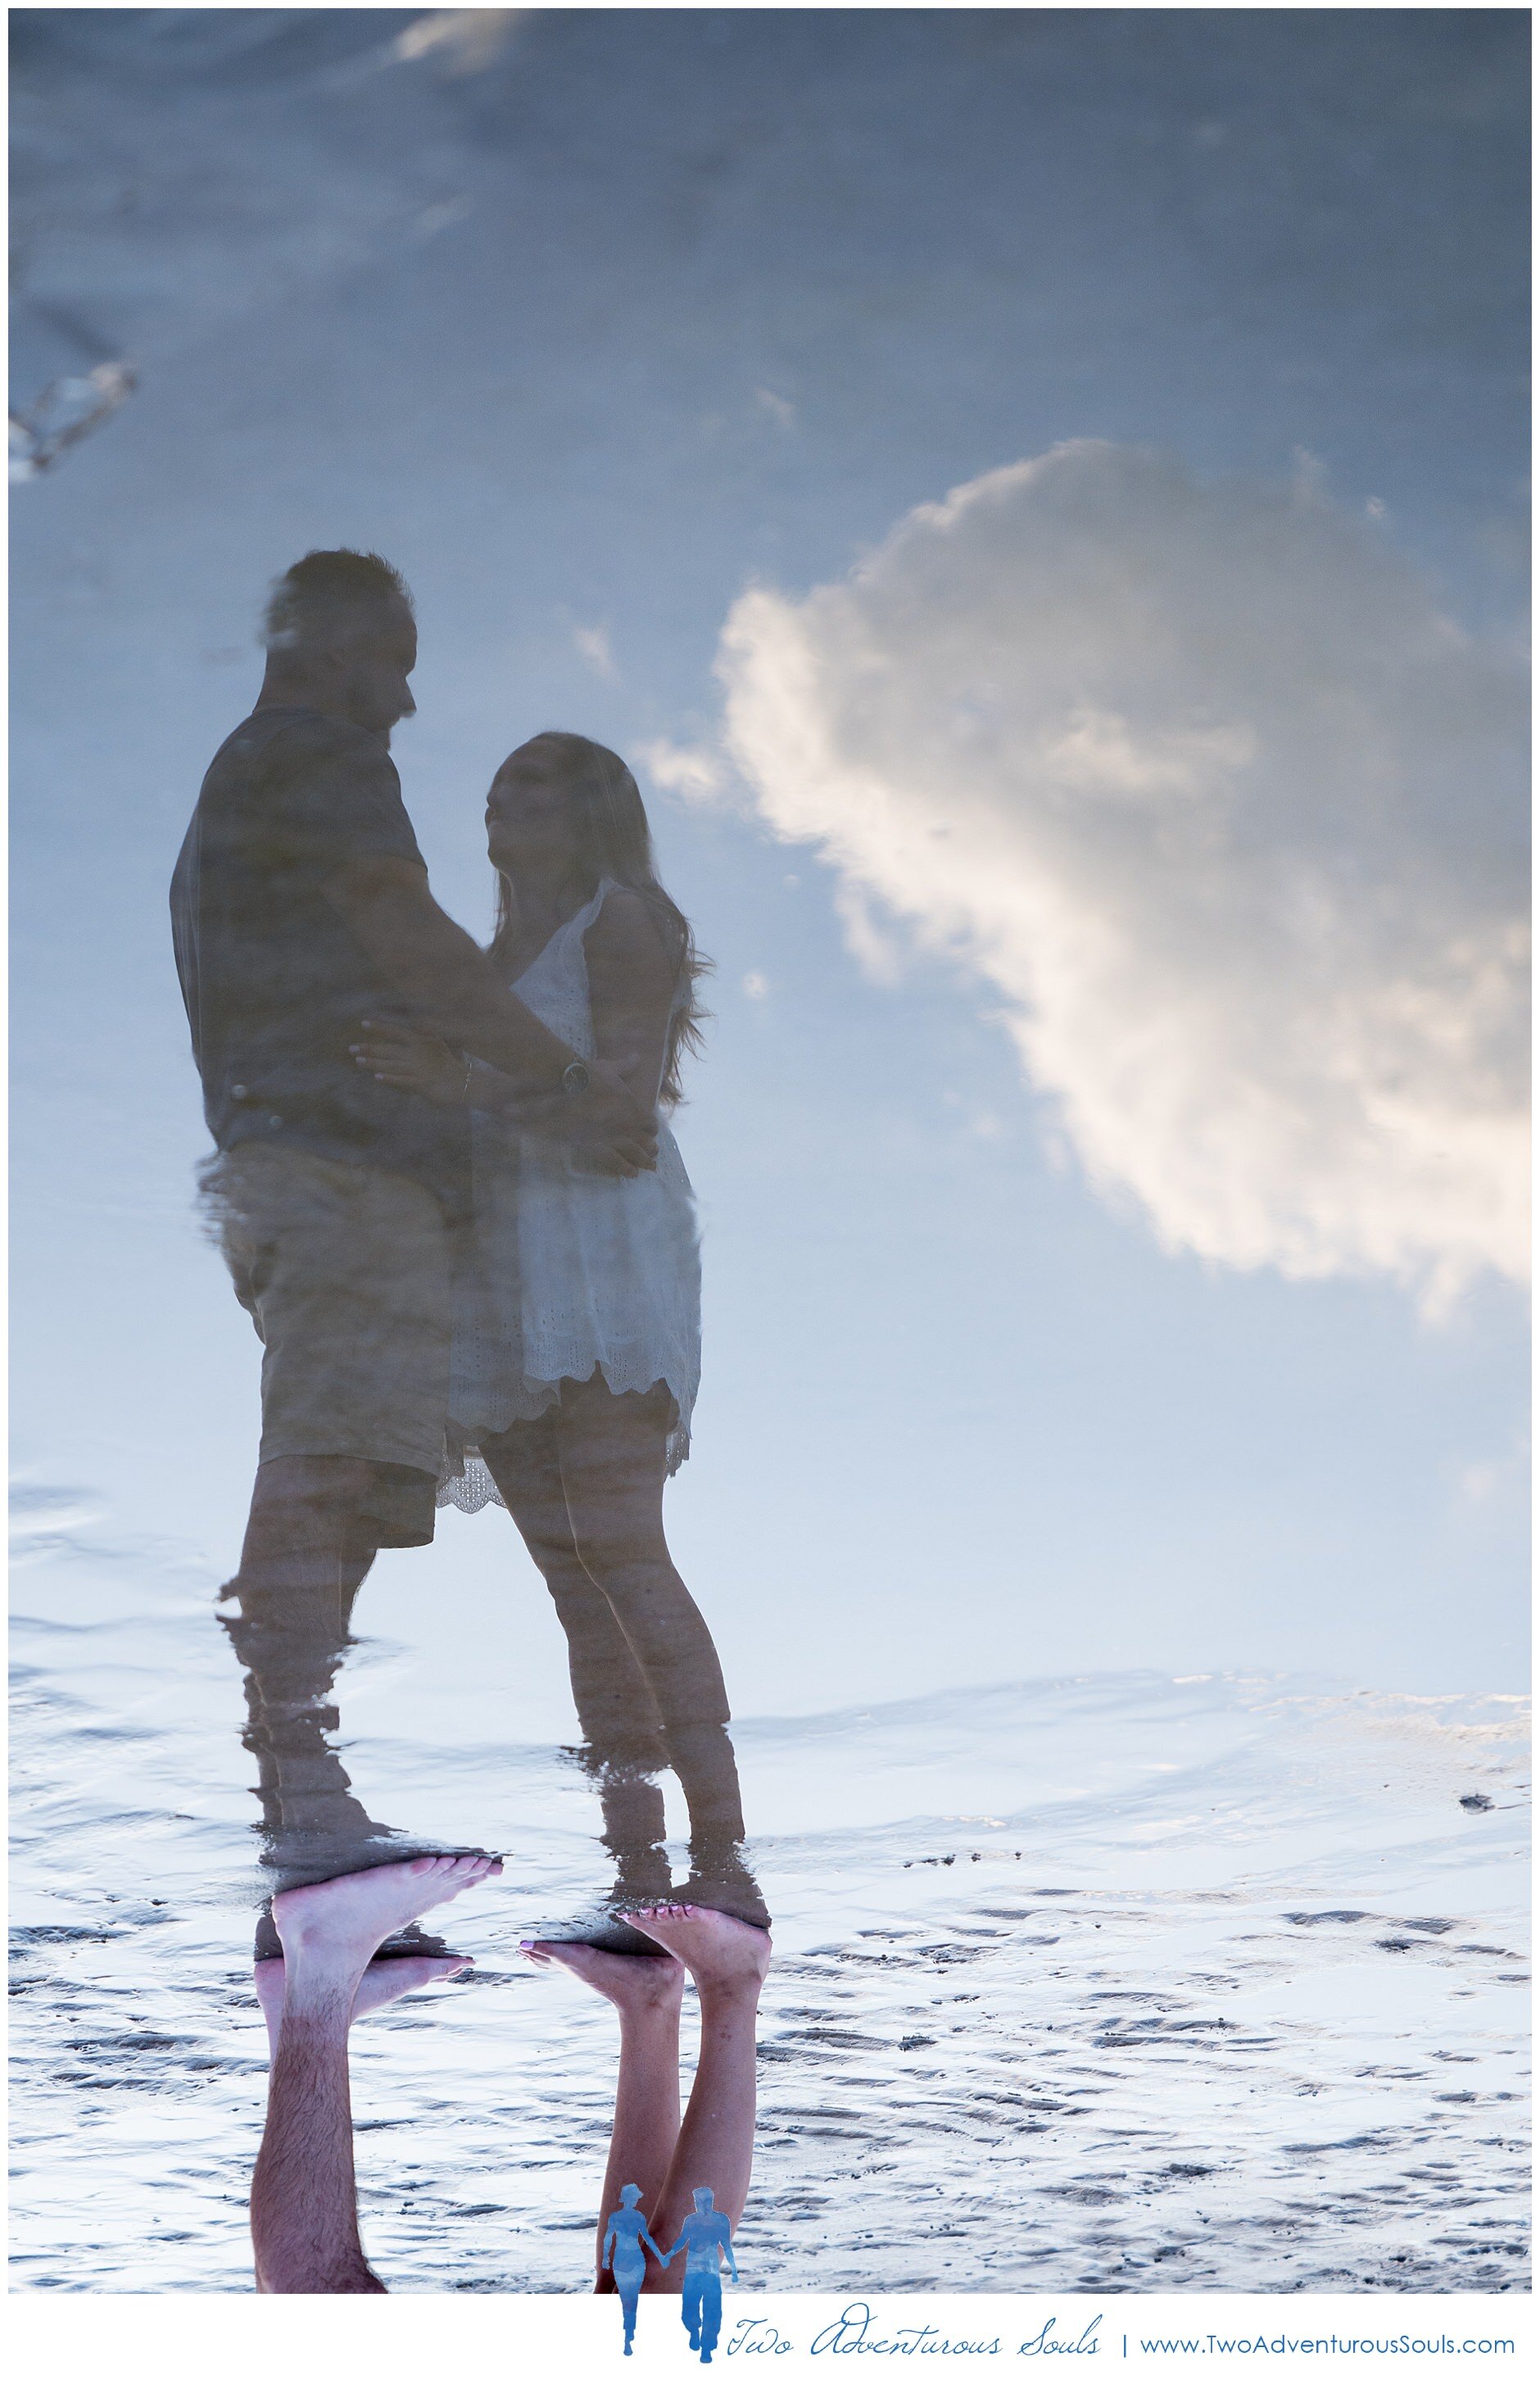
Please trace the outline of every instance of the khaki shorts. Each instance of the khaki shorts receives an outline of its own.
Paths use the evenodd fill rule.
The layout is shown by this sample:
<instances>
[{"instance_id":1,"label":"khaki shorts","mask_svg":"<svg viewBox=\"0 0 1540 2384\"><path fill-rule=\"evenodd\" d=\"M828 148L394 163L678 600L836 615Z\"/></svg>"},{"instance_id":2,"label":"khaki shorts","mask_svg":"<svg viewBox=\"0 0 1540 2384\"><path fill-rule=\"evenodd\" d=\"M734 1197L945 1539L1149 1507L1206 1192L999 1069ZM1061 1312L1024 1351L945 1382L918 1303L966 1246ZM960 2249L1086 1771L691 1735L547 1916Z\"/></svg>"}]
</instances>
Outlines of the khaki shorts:
<instances>
[{"instance_id":1,"label":"khaki shorts","mask_svg":"<svg viewBox=\"0 0 1540 2384\"><path fill-rule=\"evenodd\" d=\"M205 1193L237 1292L263 1344L261 1462L284 1455L358 1458L428 1476L426 1511L420 1483L400 1484L416 1523L404 1546L432 1538L432 1488L443 1464L452 1320L450 1233L435 1196L414 1179L380 1169L329 1161L292 1146L250 1142L220 1155L205 1179Z\"/></svg>"}]
</instances>

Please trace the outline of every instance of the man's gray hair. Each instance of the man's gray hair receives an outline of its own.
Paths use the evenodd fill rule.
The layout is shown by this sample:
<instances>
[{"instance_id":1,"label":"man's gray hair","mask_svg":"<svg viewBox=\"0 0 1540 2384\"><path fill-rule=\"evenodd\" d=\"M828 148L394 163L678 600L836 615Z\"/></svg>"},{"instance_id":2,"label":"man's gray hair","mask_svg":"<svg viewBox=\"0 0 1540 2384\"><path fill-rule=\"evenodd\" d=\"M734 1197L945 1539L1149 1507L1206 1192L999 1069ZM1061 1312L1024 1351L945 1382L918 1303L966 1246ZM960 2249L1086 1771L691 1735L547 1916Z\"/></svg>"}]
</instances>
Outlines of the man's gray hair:
<instances>
[{"instance_id":1,"label":"man's gray hair","mask_svg":"<svg viewBox=\"0 0 1540 2384\"><path fill-rule=\"evenodd\" d=\"M413 614L412 595L402 575L379 554L343 549L309 552L275 581L264 616L264 636L268 651L296 648L349 613L402 606Z\"/></svg>"}]
</instances>

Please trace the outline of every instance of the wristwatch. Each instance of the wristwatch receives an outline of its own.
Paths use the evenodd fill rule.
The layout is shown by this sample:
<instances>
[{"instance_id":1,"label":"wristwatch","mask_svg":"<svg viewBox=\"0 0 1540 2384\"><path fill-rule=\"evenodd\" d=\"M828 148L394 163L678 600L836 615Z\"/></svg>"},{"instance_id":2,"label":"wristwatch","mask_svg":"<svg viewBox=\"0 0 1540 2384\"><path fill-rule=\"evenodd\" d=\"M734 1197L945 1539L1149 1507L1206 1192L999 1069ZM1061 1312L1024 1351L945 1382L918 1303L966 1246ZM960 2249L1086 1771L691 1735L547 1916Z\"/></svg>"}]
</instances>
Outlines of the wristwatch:
<instances>
[{"instance_id":1,"label":"wristwatch","mask_svg":"<svg viewBox=\"0 0 1540 2384\"><path fill-rule=\"evenodd\" d=\"M579 1095L588 1089L591 1081L590 1072L587 1063L580 1058L574 1058L564 1069L560 1081L562 1089L572 1096Z\"/></svg>"}]
</instances>

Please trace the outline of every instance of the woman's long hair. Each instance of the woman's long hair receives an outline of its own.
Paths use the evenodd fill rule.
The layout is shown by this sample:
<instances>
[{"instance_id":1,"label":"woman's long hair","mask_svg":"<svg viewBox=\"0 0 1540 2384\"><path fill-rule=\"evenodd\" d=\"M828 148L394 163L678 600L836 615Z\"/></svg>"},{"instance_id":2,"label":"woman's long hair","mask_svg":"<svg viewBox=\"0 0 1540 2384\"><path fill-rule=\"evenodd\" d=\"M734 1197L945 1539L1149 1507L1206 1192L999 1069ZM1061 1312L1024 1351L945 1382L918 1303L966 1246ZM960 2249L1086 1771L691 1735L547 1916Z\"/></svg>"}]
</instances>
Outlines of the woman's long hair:
<instances>
[{"instance_id":1,"label":"woman's long hair","mask_svg":"<svg viewBox=\"0 0 1540 2384\"><path fill-rule=\"evenodd\" d=\"M697 1054L702 1047L702 1024L709 1014L699 999L699 983L713 964L697 950L691 925L658 880L649 822L634 776L619 755L585 737L568 732L542 731L537 740L560 750L565 797L577 822L578 861L592 888L608 878L637 892L649 906L675 969L676 995L665 1039L659 1102L671 1109L683 1098L679 1069L684 1053ZM496 962L507 958L515 935L515 898L506 875L499 871L496 921L489 955Z\"/></svg>"}]
</instances>

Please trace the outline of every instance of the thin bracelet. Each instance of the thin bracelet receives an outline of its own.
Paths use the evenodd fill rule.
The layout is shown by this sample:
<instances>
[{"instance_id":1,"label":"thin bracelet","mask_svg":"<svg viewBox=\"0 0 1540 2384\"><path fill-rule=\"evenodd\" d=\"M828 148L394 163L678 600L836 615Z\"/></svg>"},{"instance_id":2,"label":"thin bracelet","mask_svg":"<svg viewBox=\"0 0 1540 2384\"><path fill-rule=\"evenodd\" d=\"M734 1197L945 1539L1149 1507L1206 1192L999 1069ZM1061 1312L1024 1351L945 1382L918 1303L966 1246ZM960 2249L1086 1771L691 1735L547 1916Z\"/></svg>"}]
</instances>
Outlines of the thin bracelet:
<instances>
[{"instance_id":1,"label":"thin bracelet","mask_svg":"<svg viewBox=\"0 0 1540 2384\"><path fill-rule=\"evenodd\" d=\"M472 1078L473 1060L469 1054L465 1057L465 1076L459 1098L460 1105L468 1105L470 1086Z\"/></svg>"}]
</instances>

